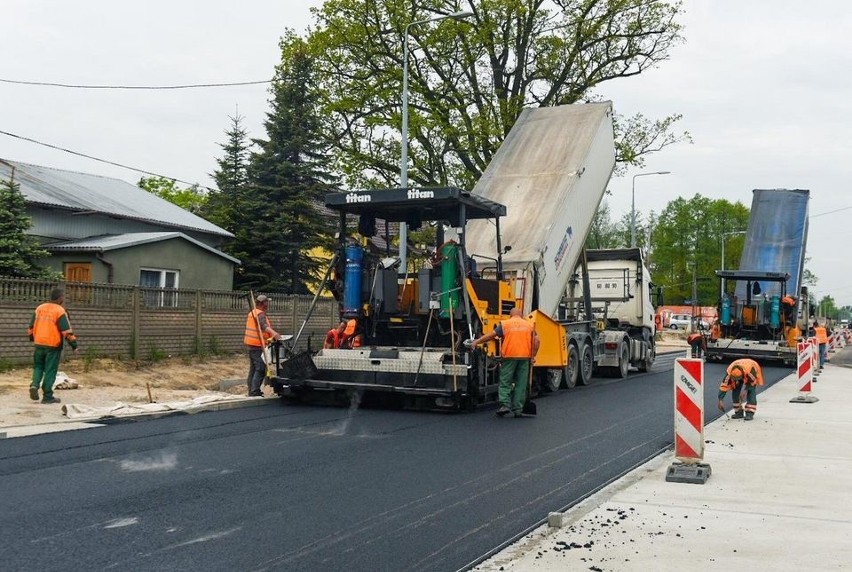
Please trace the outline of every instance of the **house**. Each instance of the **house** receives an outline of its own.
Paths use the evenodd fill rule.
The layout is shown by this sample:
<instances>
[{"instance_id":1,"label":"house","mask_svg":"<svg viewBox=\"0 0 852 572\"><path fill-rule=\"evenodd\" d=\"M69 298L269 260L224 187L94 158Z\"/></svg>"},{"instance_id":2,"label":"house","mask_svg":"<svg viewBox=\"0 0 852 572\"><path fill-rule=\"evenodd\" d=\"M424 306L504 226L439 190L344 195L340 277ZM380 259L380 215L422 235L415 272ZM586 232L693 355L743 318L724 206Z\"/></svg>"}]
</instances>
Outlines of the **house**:
<instances>
[{"instance_id":1,"label":"house","mask_svg":"<svg viewBox=\"0 0 852 572\"><path fill-rule=\"evenodd\" d=\"M231 233L173 204L130 183L117 179L0 159L0 179L9 180L14 177L27 203L27 213L33 224L29 231L50 254L44 265L63 274L68 281L139 285L147 287L232 290L234 268L241 262L218 249L222 244L234 237Z\"/></svg>"}]
</instances>

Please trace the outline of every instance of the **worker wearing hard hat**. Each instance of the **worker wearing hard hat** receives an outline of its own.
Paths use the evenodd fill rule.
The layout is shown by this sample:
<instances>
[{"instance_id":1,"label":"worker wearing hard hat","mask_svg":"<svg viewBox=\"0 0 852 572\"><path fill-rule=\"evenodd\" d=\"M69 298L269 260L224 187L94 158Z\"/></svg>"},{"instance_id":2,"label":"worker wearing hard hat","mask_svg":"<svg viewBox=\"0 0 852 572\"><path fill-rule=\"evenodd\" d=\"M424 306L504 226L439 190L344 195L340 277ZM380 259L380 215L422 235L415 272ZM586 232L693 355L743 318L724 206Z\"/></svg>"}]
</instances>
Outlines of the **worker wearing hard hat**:
<instances>
[{"instance_id":1,"label":"worker wearing hard hat","mask_svg":"<svg viewBox=\"0 0 852 572\"><path fill-rule=\"evenodd\" d=\"M753 420L757 408L756 387L763 384L762 370L756 361L746 358L734 360L728 367L720 387L718 398L718 408L724 412L724 398L727 392L731 389L734 410L733 419L745 418L746 421Z\"/></svg>"}]
</instances>

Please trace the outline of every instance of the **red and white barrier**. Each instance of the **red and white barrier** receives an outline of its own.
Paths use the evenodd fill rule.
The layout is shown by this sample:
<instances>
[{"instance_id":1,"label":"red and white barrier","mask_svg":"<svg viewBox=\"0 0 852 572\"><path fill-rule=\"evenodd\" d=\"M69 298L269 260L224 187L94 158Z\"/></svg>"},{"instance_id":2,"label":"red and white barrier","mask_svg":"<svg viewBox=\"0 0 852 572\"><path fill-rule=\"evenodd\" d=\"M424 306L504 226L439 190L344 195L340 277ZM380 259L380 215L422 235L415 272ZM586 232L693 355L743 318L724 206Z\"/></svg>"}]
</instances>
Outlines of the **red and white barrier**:
<instances>
[{"instance_id":1,"label":"red and white barrier","mask_svg":"<svg viewBox=\"0 0 852 572\"><path fill-rule=\"evenodd\" d=\"M819 400L811 394L815 371L813 360L815 348L810 339L808 341L797 342L797 375L799 391L799 395L789 401L793 403L813 403Z\"/></svg>"},{"instance_id":2,"label":"red and white barrier","mask_svg":"<svg viewBox=\"0 0 852 572\"><path fill-rule=\"evenodd\" d=\"M675 457L683 463L695 463L702 460L704 451L704 399L703 394L704 360L695 358L679 358L675 360L674 373L675 412L674 417L675 451Z\"/></svg>"}]
</instances>

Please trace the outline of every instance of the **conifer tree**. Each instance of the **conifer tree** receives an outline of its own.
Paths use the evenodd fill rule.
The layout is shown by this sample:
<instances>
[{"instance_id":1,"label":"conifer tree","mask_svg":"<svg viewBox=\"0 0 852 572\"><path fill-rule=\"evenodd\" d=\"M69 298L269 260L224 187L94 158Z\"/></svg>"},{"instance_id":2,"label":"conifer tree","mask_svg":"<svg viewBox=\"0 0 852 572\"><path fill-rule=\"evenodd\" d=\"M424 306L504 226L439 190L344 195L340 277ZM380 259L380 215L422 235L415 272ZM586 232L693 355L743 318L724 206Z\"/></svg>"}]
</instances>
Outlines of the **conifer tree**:
<instances>
[{"instance_id":1,"label":"conifer tree","mask_svg":"<svg viewBox=\"0 0 852 572\"><path fill-rule=\"evenodd\" d=\"M282 64L277 68L272 88L271 110L265 122L266 139L253 139L259 150L251 155L249 166L249 189L234 220L236 237L233 254L243 262L234 280L238 286L300 294L309 293L309 284L318 280L324 261L316 255L318 248L329 246L330 226L317 210L325 194L334 190L333 179L329 172L328 146L321 138L321 120L316 107L316 87L313 82L313 60L303 40L291 33L281 40Z\"/></svg>"},{"instance_id":2,"label":"conifer tree","mask_svg":"<svg viewBox=\"0 0 852 572\"><path fill-rule=\"evenodd\" d=\"M240 203L244 198L248 181L248 171L249 149L248 132L243 124L244 117L237 113L234 117L229 116L232 125L226 132L227 142L218 144L225 154L217 160L218 168L212 175L217 185L217 189L208 193L208 200L201 214L202 217L231 232L235 233L234 213L240 209Z\"/></svg>"},{"instance_id":3,"label":"conifer tree","mask_svg":"<svg viewBox=\"0 0 852 572\"><path fill-rule=\"evenodd\" d=\"M32 222L26 211L26 201L18 185L11 180L2 180L0 184L0 276L27 278L53 279L57 277L56 273L46 268L39 266L39 260L49 256L48 252L40 247L36 239L25 232L32 226Z\"/></svg>"}]
</instances>

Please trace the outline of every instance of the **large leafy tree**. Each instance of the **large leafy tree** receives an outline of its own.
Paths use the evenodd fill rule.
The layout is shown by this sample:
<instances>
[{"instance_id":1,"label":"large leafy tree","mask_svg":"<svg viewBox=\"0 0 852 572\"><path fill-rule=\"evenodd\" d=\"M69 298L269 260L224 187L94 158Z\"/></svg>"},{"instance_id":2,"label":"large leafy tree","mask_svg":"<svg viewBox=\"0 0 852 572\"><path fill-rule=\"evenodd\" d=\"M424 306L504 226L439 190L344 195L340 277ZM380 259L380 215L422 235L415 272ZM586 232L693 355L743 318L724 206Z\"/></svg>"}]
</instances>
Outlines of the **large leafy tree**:
<instances>
[{"instance_id":1,"label":"large leafy tree","mask_svg":"<svg viewBox=\"0 0 852 572\"><path fill-rule=\"evenodd\" d=\"M698 302L703 305L714 305L719 297L719 284L715 278L715 271L721 268L722 240L726 240L724 268L737 268L743 246L743 235L725 234L747 228L750 210L740 202L732 203L723 199L711 199L697 194L690 199L679 198L669 203L656 220L651 233L650 268L655 283L663 287L667 303L681 303L692 296L693 265L698 279L697 290Z\"/></svg>"},{"instance_id":2,"label":"large leafy tree","mask_svg":"<svg viewBox=\"0 0 852 572\"><path fill-rule=\"evenodd\" d=\"M588 234L586 238L585 247L591 249L618 248L624 246L620 234L618 225L611 220L611 211L608 203L604 200L600 204L597 210Z\"/></svg>"},{"instance_id":3,"label":"large leafy tree","mask_svg":"<svg viewBox=\"0 0 852 572\"><path fill-rule=\"evenodd\" d=\"M207 200L207 194L196 186L183 188L177 185L175 180L158 176L152 176L150 177L142 177L137 184L141 188L190 212L198 214L202 211Z\"/></svg>"},{"instance_id":4,"label":"large leafy tree","mask_svg":"<svg viewBox=\"0 0 852 572\"><path fill-rule=\"evenodd\" d=\"M57 273L39 265L40 260L50 255L47 251L40 247L36 239L25 232L32 227L32 221L26 212L26 201L18 185L11 180L1 180L0 185L0 276L27 278L53 279L58 277Z\"/></svg>"},{"instance_id":5,"label":"large leafy tree","mask_svg":"<svg viewBox=\"0 0 852 572\"><path fill-rule=\"evenodd\" d=\"M207 201L200 214L206 219L233 233L235 229L234 221L235 215L239 210L248 188L248 170L250 150L250 143L248 139L248 133L243 123L244 117L238 114L229 118L232 123L226 132L227 142L219 144L223 152L223 156L217 159L218 169L211 175L216 183L217 189L210 191L207 197Z\"/></svg>"},{"instance_id":6,"label":"large leafy tree","mask_svg":"<svg viewBox=\"0 0 852 572\"><path fill-rule=\"evenodd\" d=\"M318 248L329 245L329 224L318 212L318 205L325 194L334 190L327 152L328 143L323 137L323 118L316 105L319 98L319 91L314 79L314 59L303 40L289 32L281 40L282 62L277 68L272 87L271 109L265 122L266 139L253 139L258 151L251 154L248 171L249 187L239 211L234 217L236 238L232 253L243 261L234 280L238 286L300 294L309 293L309 284L317 280L320 267L324 262L317 254Z\"/></svg>"},{"instance_id":7,"label":"large leafy tree","mask_svg":"<svg viewBox=\"0 0 852 572\"><path fill-rule=\"evenodd\" d=\"M609 80L637 75L667 59L671 48L681 40L678 18L682 3L650 0L400 0L327 0L314 13L316 25L307 38L316 63L319 103L323 115L329 119L325 126L335 147L336 164L351 187L393 186L399 183L403 42L408 36L410 170L410 185L455 184L470 189L483 172L524 107L549 106L597 100L596 89ZM671 131L679 115L653 120L638 116L616 118L617 158L621 165L642 165L644 155L690 136ZM463 9L474 14L463 20L445 19L438 22L411 24Z\"/></svg>"}]
</instances>

